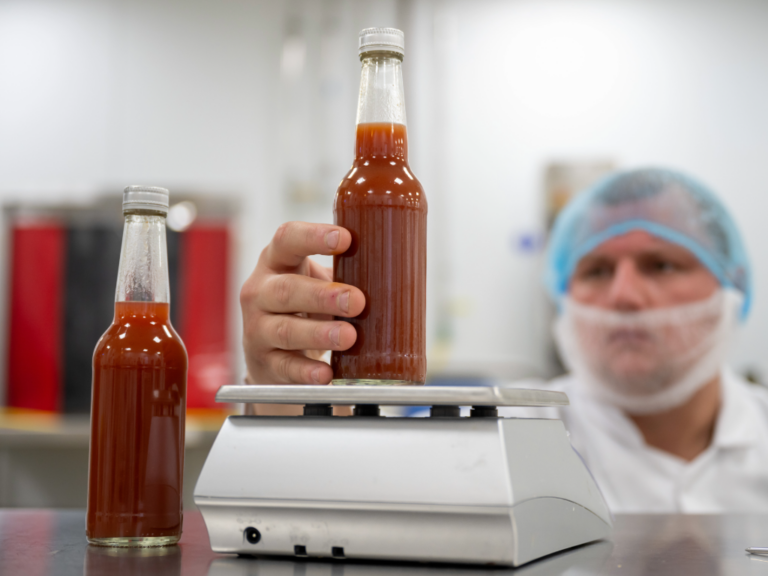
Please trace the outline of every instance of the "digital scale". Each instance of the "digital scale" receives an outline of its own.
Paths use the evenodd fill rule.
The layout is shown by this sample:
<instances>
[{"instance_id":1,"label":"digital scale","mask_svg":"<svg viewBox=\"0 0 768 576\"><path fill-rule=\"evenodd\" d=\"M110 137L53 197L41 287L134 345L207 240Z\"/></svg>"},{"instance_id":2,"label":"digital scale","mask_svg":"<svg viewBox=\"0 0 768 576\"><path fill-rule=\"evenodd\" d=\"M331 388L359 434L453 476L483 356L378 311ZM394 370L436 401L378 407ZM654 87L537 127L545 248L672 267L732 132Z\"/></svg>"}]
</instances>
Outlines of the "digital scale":
<instances>
[{"instance_id":1,"label":"digital scale","mask_svg":"<svg viewBox=\"0 0 768 576\"><path fill-rule=\"evenodd\" d=\"M592 476L571 445L561 420L497 417L497 406L567 406L565 393L502 387L244 385L222 387L215 398L221 402L304 404L304 416L231 416L224 422L203 468L193 495L207 526L212 549L218 553L506 565L517 566L553 553L609 537L612 527L610 512ZM431 406L429 418L381 417L379 406L425 406ZM331 405L354 405L354 416L333 417ZM460 417L459 406L472 406L470 416Z\"/></svg>"}]
</instances>

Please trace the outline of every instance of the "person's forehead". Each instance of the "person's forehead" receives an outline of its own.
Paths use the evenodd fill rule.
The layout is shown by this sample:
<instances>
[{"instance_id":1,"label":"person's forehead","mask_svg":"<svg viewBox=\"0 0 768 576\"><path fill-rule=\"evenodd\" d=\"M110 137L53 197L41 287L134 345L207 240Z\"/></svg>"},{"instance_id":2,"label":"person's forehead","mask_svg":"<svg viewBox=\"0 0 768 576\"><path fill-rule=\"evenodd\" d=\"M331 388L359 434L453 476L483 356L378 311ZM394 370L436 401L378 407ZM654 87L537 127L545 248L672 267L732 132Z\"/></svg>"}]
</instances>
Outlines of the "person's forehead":
<instances>
[{"instance_id":1,"label":"person's forehead","mask_svg":"<svg viewBox=\"0 0 768 576\"><path fill-rule=\"evenodd\" d=\"M696 259L695 255L685 248L677 244L661 238L643 230L635 230L609 239L599 245L586 255L581 260L599 257L612 258L619 258L623 256L639 256L645 254L667 254L671 256L683 256Z\"/></svg>"}]
</instances>

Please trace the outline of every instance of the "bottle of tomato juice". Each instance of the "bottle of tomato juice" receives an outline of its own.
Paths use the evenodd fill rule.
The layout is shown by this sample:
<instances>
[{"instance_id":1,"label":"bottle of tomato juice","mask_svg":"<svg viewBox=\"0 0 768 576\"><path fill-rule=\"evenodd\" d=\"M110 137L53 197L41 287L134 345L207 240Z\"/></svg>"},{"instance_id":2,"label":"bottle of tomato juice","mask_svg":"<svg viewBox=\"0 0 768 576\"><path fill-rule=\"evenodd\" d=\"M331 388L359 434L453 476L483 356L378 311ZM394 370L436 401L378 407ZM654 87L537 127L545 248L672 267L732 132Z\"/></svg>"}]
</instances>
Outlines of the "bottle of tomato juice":
<instances>
[{"instance_id":1,"label":"bottle of tomato juice","mask_svg":"<svg viewBox=\"0 0 768 576\"><path fill-rule=\"evenodd\" d=\"M184 345L170 323L170 294L166 237L166 218L169 202L168 190L156 187L133 186L126 188L123 197L124 228L117 286L114 321L97 343L93 358L90 453L86 529L87 542L96 545L126 547L164 546L178 543L182 528L182 483L185 427L187 356Z\"/></svg>"},{"instance_id":2,"label":"bottle of tomato juice","mask_svg":"<svg viewBox=\"0 0 768 576\"><path fill-rule=\"evenodd\" d=\"M347 351L333 352L331 360L335 384L381 384L396 385L423 384L426 376L426 282L427 201L422 186L411 170L408 161L408 145L402 71L404 52L404 35L400 30L389 28L372 28L361 31L359 54L362 66L357 118L355 156L352 167L337 190L334 203L334 223L351 231L352 245L344 254L334 257L333 268L334 281L357 286L366 296L366 308L357 318L345 319L355 326L357 333L356 343Z\"/></svg>"}]
</instances>

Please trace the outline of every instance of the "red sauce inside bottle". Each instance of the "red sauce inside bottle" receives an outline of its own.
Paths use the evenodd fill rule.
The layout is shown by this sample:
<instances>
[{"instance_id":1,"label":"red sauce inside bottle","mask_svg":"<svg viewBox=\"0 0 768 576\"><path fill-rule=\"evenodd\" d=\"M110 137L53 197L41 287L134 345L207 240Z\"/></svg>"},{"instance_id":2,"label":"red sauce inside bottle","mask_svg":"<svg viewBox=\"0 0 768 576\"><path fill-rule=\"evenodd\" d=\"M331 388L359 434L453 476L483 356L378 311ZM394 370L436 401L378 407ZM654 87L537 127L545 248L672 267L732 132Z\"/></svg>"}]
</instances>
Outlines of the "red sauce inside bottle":
<instances>
[{"instance_id":1,"label":"red sauce inside bottle","mask_svg":"<svg viewBox=\"0 0 768 576\"><path fill-rule=\"evenodd\" d=\"M187 356L183 343L170 324L168 303L117 302L113 323L97 344L93 359L93 376L90 459L86 534L89 539L124 537L171 537L180 535L182 527L182 485L186 391Z\"/></svg>"},{"instance_id":2,"label":"red sauce inside bottle","mask_svg":"<svg viewBox=\"0 0 768 576\"><path fill-rule=\"evenodd\" d=\"M426 375L426 231L427 203L422 186L412 173L408 164L406 127L402 124L384 123L364 123L357 126L356 158L350 171L339 186L334 203L335 223L351 231L352 244L344 254L333 258L334 281L359 287L366 297L366 308L357 318L345 319L356 327L357 342L349 350L332 354L331 364L335 379L391 380L424 383Z\"/></svg>"}]
</instances>

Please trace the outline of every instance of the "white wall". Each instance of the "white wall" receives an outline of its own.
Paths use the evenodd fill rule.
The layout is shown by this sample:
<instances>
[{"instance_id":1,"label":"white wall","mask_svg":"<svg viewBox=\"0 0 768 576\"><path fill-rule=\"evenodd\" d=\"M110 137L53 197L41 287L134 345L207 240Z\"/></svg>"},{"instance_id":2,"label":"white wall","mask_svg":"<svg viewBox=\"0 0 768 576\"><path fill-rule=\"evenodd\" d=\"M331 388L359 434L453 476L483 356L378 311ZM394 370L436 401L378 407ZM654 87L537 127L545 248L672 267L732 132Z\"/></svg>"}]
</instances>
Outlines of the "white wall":
<instances>
[{"instance_id":1,"label":"white wall","mask_svg":"<svg viewBox=\"0 0 768 576\"><path fill-rule=\"evenodd\" d=\"M440 93L428 97L440 101L442 141L429 141L442 149L440 190L426 186L432 208L438 198L448 205L443 248L450 256L449 295L453 341L446 366L454 371L481 370L510 374L546 368L544 349L546 307L540 284L540 255L524 254L514 248L514 240L520 232L543 229L542 185L544 164L554 160L613 159L622 167L660 165L678 168L699 177L721 195L742 228L754 264L756 297L753 312L733 357L738 367L757 366L768 376L768 360L763 344L768 338L768 264L762 256L768 200L765 160L768 156L768 3L751 0L723 1L677 0L490 0L436 2L416 1L432 18L422 18L420 34L438 34L430 49L442 68Z\"/></svg>"},{"instance_id":2,"label":"white wall","mask_svg":"<svg viewBox=\"0 0 768 576\"><path fill-rule=\"evenodd\" d=\"M742 227L753 257L756 289L755 308L735 357L738 366L756 365L768 376L768 359L760 344L768 335L768 266L761 261L763 215L768 212L768 192L761 161L768 155L768 4L760 0L317 0L141 1L53 0L0 0L0 204L27 199L45 202L86 201L103 192L119 193L127 183L152 183L178 190L234 195L240 198L238 285L250 273L259 252L283 218L331 219L328 197L351 160L357 83L356 32L366 25L397 25L406 31L405 75L412 167L425 186L430 204L429 294L430 362L432 369L518 374L545 371L546 306L540 285L540 254L518 252L515 241L521 233L540 232L544 223L541 193L544 164L553 160L612 158L623 167L658 164L680 168L700 177L722 195ZM295 32L305 39L305 62L298 77L285 73L285 42ZM320 191L305 204L288 200L296 181L308 181ZM291 158L307 157L306 171Z\"/></svg>"}]
</instances>

